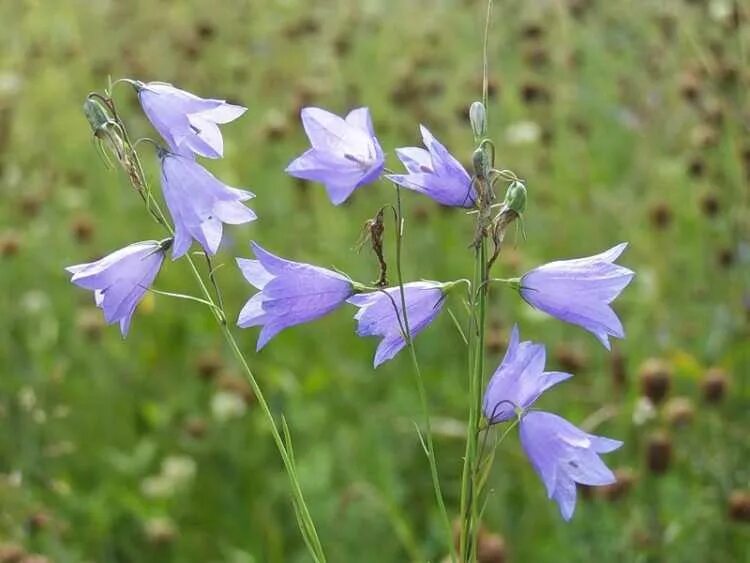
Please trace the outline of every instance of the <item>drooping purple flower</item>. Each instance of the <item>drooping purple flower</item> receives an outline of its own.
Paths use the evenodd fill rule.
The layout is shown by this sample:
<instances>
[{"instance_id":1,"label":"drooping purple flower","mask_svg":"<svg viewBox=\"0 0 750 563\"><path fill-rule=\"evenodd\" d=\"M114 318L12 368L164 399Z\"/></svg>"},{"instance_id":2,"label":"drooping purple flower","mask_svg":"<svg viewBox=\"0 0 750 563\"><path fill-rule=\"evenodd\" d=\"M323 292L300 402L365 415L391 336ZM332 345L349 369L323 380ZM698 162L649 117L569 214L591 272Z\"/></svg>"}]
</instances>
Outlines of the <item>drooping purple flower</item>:
<instances>
[{"instance_id":1,"label":"drooping purple flower","mask_svg":"<svg viewBox=\"0 0 750 563\"><path fill-rule=\"evenodd\" d=\"M354 317L358 322L357 335L362 336L377 336L382 337L374 358L375 368L394 357L406 344L400 322L403 324L404 318L399 287L393 287L384 290L354 295L347 302L361 308ZM412 338L429 325L442 309L444 302L444 284L432 281L421 281L404 284L404 298L406 305L406 317Z\"/></svg>"},{"instance_id":2,"label":"drooping purple flower","mask_svg":"<svg viewBox=\"0 0 750 563\"><path fill-rule=\"evenodd\" d=\"M164 196L175 226L175 238L172 256L175 260L187 252L194 238L208 254L215 255L218 249L223 235L223 223L232 224L241 224L256 220L256 214L241 203L253 197L253 193L225 185L192 158L161 150L161 181Z\"/></svg>"},{"instance_id":3,"label":"drooping purple flower","mask_svg":"<svg viewBox=\"0 0 750 563\"><path fill-rule=\"evenodd\" d=\"M250 284L261 290L250 298L239 314L238 325L243 328L263 326L256 344L259 351L269 340L285 328L317 319L329 313L344 303L354 292L352 281L342 274L323 268L303 263L286 260L274 255L253 242L252 249L257 259L248 259L238 258L237 262L244 276Z\"/></svg>"},{"instance_id":4,"label":"drooping purple flower","mask_svg":"<svg viewBox=\"0 0 750 563\"><path fill-rule=\"evenodd\" d=\"M135 81L135 86L142 107L146 115L173 152L189 156L196 154L210 158L219 158L223 156L223 139L218 125L228 123L238 118L246 111L245 107L234 105L218 99L204 99L166 83L156 82L144 83Z\"/></svg>"},{"instance_id":5,"label":"drooping purple flower","mask_svg":"<svg viewBox=\"0 0 750 563\"><path fill-rule=\"evenodd\" d=\"M408 147L396 149L397 155L407 170L409 174L395 174L385 176L390 180L405 188L422 193L444 205L458 207L474 207L475 196L471 177L464 168L430 132L426 127L420 125L423 142L427 150L417 147Z\"/></svg>"},{"instance_id":6,"label":"drooping purple flower","mask_svg":"<svg viewBox=\"0 0 750 563\"><path fill-rule=\"evenodd\" d=\"M488 383L483 400L483 411L490 424L506 421L515 417L516 410L525 411L537 400L542 393L554 385L571 377L571 374L560 372L544 372L546 353L543 345L529 341L519 342L518 326L514 326L505 356Z\"/></svg>"},{"instance_id":7,"label":"drooping purple flower","mask_svg":"<svg viewBox=\"0 0 750 563\"><path fill-rule=\"evenodd\" d=\"M615 482L615 475L600 459L599 454L614 451L622 445L621 441L611 439L586 433L558 415L540 411L530 411L523 416L520 423L520 437L522 446L536 472L545 484L548 496L556 501L564 519L569 520L574 512L576 500L576 483L593 486L607 485Z\"/></svg>"},{"instance_id":8,"label":"drooping purple flower","mask_svg":"<svg viewBox=\"0 0 750 563\"><path fill-rule=\"evenodd\" d=\"M165 253L172 241L168 239L162 242L154 241L138 242L116 251L94 262L70 266L65 269L72 274L71 282L80 287L93 291L96 305L102 309L108 324L119 323L123 337L128 334L132 316L136 307L157 276L163 262Z\"/></svg>"},{"instance_id":9,"label":"drooping purple flower","mask_svg":"<svg viewBox=\"0 0 750 563\"><path fill-rule=\"evenodd\" d=\"M375 136L369 110L365 107L352 110L344 119L323 109L312 107L308 107L301 110L301 120L311 145L309 149L289 164L285 171L294 177L323 183L333 204L337 205L343 202L359 187L372 182L380 176L384 166L384 155L379 143Z\"/></svg>"},{"instance_id":10,"label":"drooping purple flower","mask_svg":"<svg viewBox=\"0 0 750 563\"><path fill-rule=\"evenodd\" d=\"M634 275L633 271L613 263L627 247L627 243L622 243L600 254L584 258L551 262L532 270L523 276L520 281L520 292L524 300L534 307L566 322L579 325L596 336L606 348L610 349L609 336L624 338L624 328L610 304L630 282Z\"/></svg>"}]
</instances>

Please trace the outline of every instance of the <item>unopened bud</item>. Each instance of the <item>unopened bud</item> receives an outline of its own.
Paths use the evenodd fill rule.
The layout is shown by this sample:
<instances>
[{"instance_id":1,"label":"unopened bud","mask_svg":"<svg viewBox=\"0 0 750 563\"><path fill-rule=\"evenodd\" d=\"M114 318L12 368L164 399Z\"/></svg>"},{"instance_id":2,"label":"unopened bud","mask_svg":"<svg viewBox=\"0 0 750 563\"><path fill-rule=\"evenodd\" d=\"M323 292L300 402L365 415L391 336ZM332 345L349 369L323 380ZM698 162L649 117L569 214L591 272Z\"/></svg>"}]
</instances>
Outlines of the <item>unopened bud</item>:
<instances>
[{"instance_id":1,"label":"unopened bud","mask_svg":"<svg viewBox=\"0 0 750 563\"><path fill-rule=\"evenodd\" d=\"M86 99L83 105L83 110L95 136L99 136L101 130L107 126L111 121L109 113L102 102L94 98L90 97Z\"/></svg>"},{"instance_id":2,"label":"unopened bud","mask_svg":"<svg viewBox=\"0 0 750 563\"><path fill-rule=\"evenodd\" d=\"M481 139L485 137L487 130L487 124L486 109L482 102L476 101L471 104L469 111L469 117L471 126L475 139Z\"/></svg>"},{"instance_id":3,"label":"unopened bud","mask_svg":"<svg viewBox=\"0 0 750 563\"><path fill-rule=\"evenodd\" d=\"M527 201L527 191L524 183L520 181L513 181L507 189L504 202L506 207L516 212L519 216L523 214L525 210Z\"/></svg>"},{"instance_id":4,"label":"unopened bud","mask_svg":"<svg viewBox=\"0 0 750 563\"><path fill-rule=\"evenodd\" d=\"M475 174L478 178L486 178L488 175L491 168L490 159L485 149L479 146L474 152L472 156L472 162Z\"/></svg>"}]
</instances>

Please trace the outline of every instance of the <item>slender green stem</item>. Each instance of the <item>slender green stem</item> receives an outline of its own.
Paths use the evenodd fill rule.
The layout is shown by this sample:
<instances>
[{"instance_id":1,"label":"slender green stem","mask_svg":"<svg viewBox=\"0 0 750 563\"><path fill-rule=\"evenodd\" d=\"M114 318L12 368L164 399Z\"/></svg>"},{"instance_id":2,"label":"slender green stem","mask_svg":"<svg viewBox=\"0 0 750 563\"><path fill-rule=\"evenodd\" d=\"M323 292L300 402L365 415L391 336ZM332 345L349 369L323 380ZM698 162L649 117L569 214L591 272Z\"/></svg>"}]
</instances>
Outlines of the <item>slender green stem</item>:
<instances>
[{"instance_id":1,"label":"slender green stem","mask_svg":"<svg viewBox=\"0 0 750 563\"><path fill-rule=\"evenodd\" d=\"M209 276L214 287L219 304L216 303L195 262L190 254L186 254L185 258L196 281L225 339L242 369L249 383L260 408L270 427L273 439L279 452L291 486L294 507L305 543L315 563L326 563L326 558L310 512L305 501L299 481L296 474L296 468L292 456L287 448L263 393L239 346L227 324L220 291L214 277L210 260L208 258ZM121 123L124 139L130 148L136 171L138 185L134 186L142 196L149 211L157 222L164 227L170 236L174 236L174 230L150 190L137 152L133 149L124 127ZM115 115L114 104L110 104Z\"/></svg>"},{"instance_id":2,"label":"slender green stem","mask_svg":"<svg viewBox=\"0 0 750 563\"><path fill-rule=\"evenodd\" d=\"M409 350L409 354L413 365L422 415L425 427L425 436L424 445L429 464L434 492L445 528L449 546L451 559L453 563L457 561L457 553L455 545L452 539L452 530L448 513L446 508L440 483L433 440L429 409L425 387L422 375L409 325L405 296L401 263L401 258L403 231L403 218L401 200L400 187L394 183L396 191L396 215L397 219L396 240L396 267L403 320L404 336Z\"/></svg>"},{"instance_id":3,"label":"slender green stem","mask_svg":"<svg viewBox=\"0 0 750 563\"><path fill-rule=\"evenodd\" d=\"M484 351L487 285L486 252L486 239L483 238L475 254L475 279L473 287L477 288L472 300L472 307L475 324L472 328L469 364L469 419L467 427L466 447L462 477L461 512L461 538L460 542L461 560L466 563L473 561L479 524L477 520L478 500L478 442L481 420L481 405L484 364Z\"/></svg>"}]
</instances>

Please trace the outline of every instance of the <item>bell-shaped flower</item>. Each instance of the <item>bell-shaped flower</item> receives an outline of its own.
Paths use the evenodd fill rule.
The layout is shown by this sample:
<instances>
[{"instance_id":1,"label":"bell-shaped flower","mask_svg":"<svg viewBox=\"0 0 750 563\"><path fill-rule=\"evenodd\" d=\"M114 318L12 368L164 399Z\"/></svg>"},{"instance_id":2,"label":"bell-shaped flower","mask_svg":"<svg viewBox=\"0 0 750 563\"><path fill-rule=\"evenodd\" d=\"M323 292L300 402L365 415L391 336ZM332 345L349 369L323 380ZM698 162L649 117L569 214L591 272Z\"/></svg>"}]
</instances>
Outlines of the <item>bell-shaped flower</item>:
<instances>
[{"instance_id":1,"label":"bell-shaped flower","mask_svg":"<svg viewBox=\"0 0 750 563\"><path fill-rule=\"evenodd\" d=\"M609 336L624 338L624 330L620 320L609 304L617 297L633 278L635 272L613 263L627 247L627 243L622 243L600 254L584 258L551 262L530 271L520 279L520 292L524 300L534 307L547 313L563 321L581 326L596 336L606 348L610 349Z\"/></svg>"},{"instance_id":2,"label":"bell-shaped flower","mask_svg":"<svg viewBox=\"0 0 750 563\"><path fill-rule=\"evenodd\" d=\"M135 243L114 252L94 262L71 266L65 269L72 274L71 282L80 287L93 291L96 305L103 310L107 324L118 322L123 336L128 334L132 316L138 304L155 279L162 265L166 251L173 240L167 238L164 242L148 241Z\"/></svg>"},{"instance_id":3,"label":"bell-shaped flower","mask_svg":"<svg viewBox=\"0 0 750 563\"><path fill-rule=\"evenodd\" d=\"M352 110L344 119L321 108L309 107L301 110L301 120L312 147L288 165L286 172L294 177L324 184L331 202L336 205L343 202L359 187L375 181L380 175L384 166L384 155L379 143L375 136L369 110L365 107Z\"/></svg>"},{"instance_id":4,"label":"bell-shaped flower","mask_svg":"<svg viewBox=\"0 0 750 563\"><path fill-rule=\"evenodd\" d=\"M517 412L522 412L529 408L539 397L542 393L554 385L571 377L570 373L544 371L546 355L544 345L529 341L519 342L519 330L514 325L505 356L499 366L490 379L483 400L483 411L489 423L493 424L509 420L515 417Z\"/></svg>"},{"instance_id":5,"label":"bell-shaped flower","mask_svg":"<svg viewBox=\"0 0 750 563\"><path fill-rule=\"evenodd\" d=\"M405 319L408 323L410 335L413 338L435 319L441 310L445 301L444 284L432 281L421 281L404 284L404 298L406 305L406 320L404 316L399 287L355 295L349 298L348 302L360 308L354 318L358 321L357 335L362 336L377 336L382 338L374 358L374 366L377 367L384 362L393 358L406 344L404 337Z\"/></svg>"},{"instance_id":6,"label":"bell-shaped flower","mask_svg":"<svg viewBox=\"0 0 750 563\"><path fill-rule=\"evenodd\" d=\"M576 483L593 486L607 485L615 482L615 476L598 455L614 451L622 445L621 441L611 439L586 433L558 415L540 411L530 411L523 416L520 423L520 438L522 446L529 460L546 487L548 497L556 501L564 519L569 520L574 512L576 500Z\"/></svg>"},{"instance_id":7,"label":"bell-shaped flower","mask_svg":"<svg viewBox=\"0 0 750 563\"><path fill-rule=\"evenodd\" d=\"M215 255L218 249L223 235L223 223L232 224L241 224L256 220L256 214L241 203L253 197L252 193L225 185L192 158L165 151L160 151L162 191L175 227L175 237L172 258L177 259L187 252L194 238L208 254Z\"/></svg>"},{"instance_id":8,"label":"bell-shaped flower","mask_svg":"<svg viewBox=\"0 0 750 563\"><path fill-rule=\"evenodd\" d=\"M417 147L408 147L396 149L397 155L407 170L409 174L392 174L385 177L405 188L419 192L444 205L449 206L469 208L474 206L475 200L475 195L471 177L465 169L431 133L426 127L420 125L423 142L427 150Z\"/></svg>"},{"instance_id":9,"label":"bell-shaped flower","mask_svg":"<svg viewBox=\"0 0 750 563\"><path fill-rule=\"evenodd\" d=\"M210 158L219 158L223 156L223 139L218 125L228 123L238 118L246 111L245 107L234 105L218 99L204 99L166 83L156 82L134 82L142 108L146 115L156 129L168 144L172 151L186 156L199 155Z\"/></svg>"},{"instance_id":10,"label":"bell-shaped flower","mask_svg":"<svg viewBox=\"0 0 750 563\"><path fill-rule=\"evenodd\" d=\"M342 274L323 268L303 263L286 260L274 255L253 242L252 247L256 259L237 258L237 262L246 280L260 291L250 298L239 314L238 326L243 328L263 326L257 342L258 351L264 347L269 340L285 328L318 319L342 305L354 292L352 281Z\"/></svg>"}]
</instances>

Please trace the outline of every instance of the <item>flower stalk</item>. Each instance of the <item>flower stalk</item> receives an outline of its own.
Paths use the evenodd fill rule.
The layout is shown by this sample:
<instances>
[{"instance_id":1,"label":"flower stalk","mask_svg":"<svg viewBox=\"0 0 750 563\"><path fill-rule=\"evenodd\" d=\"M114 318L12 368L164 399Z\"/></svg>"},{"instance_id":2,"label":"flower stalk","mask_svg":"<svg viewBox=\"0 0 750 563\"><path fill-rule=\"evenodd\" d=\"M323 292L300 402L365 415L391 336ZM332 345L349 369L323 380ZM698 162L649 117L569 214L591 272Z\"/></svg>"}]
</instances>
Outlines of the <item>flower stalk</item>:
<instances>
[{"instance_id":1,"label":"flower stalk","mask_svg":"<svg viewBox=\"0 0 750 563\"><path fill-rule=\"evenodd\" d=\"M254 394L263 415L271 430L272 436L281 458L290 483L295 513L304 541L311 556L316 563L326 563L326 557L309 509L305 500L297 474L292 452L283 438L263 392L227 323L220 292L214 276L215 270L208 259L209 278L216 292L215 299L192 256L187 252L184 257L209 309L214 317L226 342L238 363ZM174 230L150 189L138 155L129 139L126 128L119 118L112 99L101 97L106 100L106 106L111 109L112 119L117 125L117 131L121 132L121 139L124 145L127 158L121 161L134 188L141 194L152 217L173 237Z\"/></svg>"}]
</instances>

